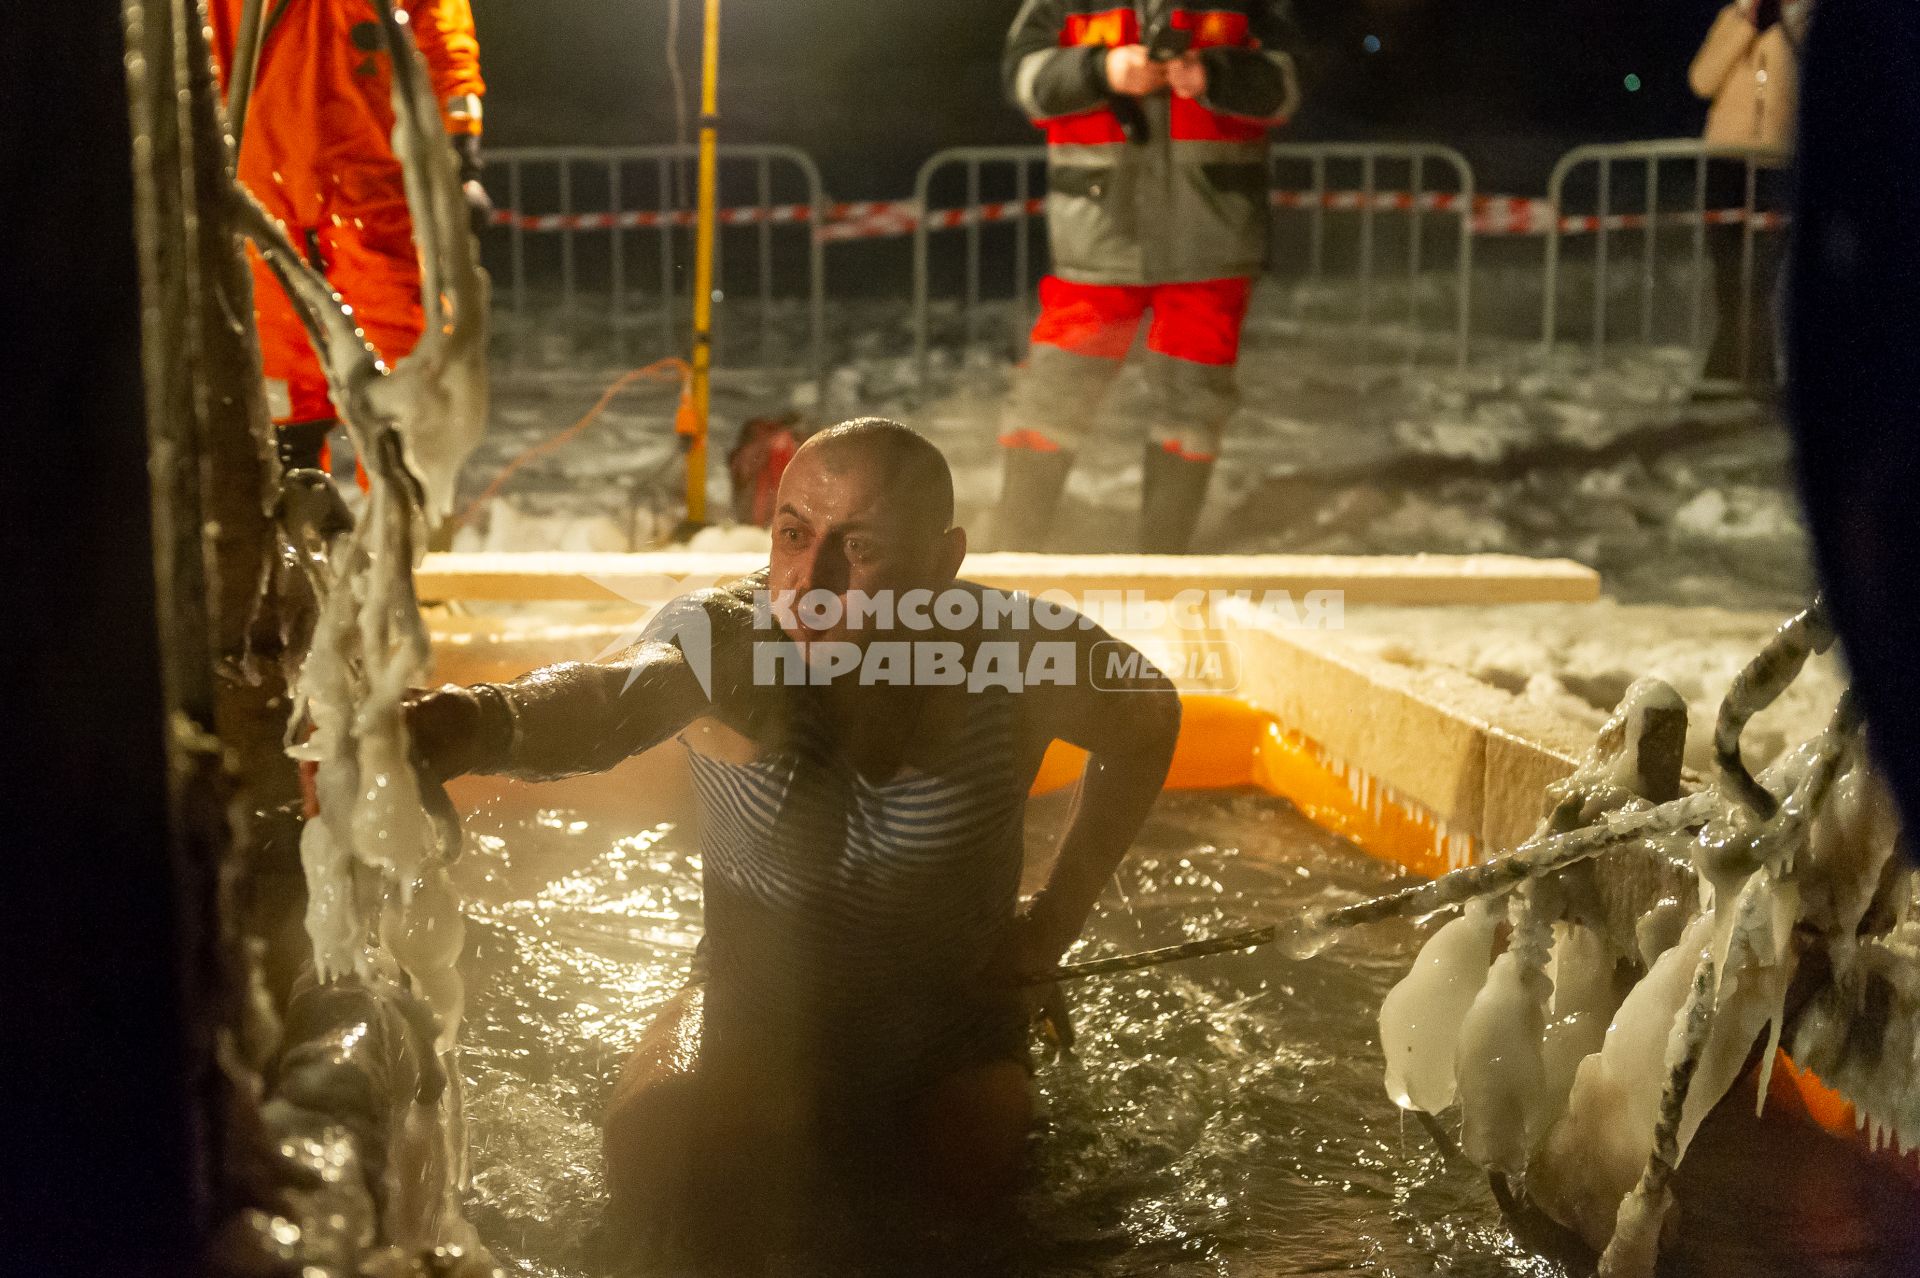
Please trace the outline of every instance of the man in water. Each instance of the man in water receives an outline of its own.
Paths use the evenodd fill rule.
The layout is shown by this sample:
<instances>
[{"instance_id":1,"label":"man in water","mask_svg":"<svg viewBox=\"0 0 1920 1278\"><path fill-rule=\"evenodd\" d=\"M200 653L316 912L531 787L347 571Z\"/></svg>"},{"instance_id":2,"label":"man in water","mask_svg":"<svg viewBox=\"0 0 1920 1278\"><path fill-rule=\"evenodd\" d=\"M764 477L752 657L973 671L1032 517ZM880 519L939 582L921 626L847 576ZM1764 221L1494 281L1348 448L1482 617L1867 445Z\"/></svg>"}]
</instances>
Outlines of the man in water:
<instances>
[{"instance_id":1,"label":"man in water","mask_svg":"<svg viewBox=\"0 0 1920 1278\"><path fill-rule=\"evenodd\" d=\"M779 484L769 568L735 584L676 599L618 661L556 665L503 685L438 689L413 703L409 720L419 753L432 774L501 773L540 778L605 769L676 734L686 748L702 812L706 930L694 980L661 1011L617 1083L604 1128L607 1176L619 1215L733 1238L771 1220L807 1167L861 1167L965 1212L1005 1202L1019 1170L1032 1113L1025 1053L1034 986L1067 952L1161 789L1179 728L1179 699L1165 677L1076 612L956 580L968 543L954 523L951 473L935 446L896 422L862 418L819 433L798 450ZM1020 909L1024 803L1046 748L1061 739L1089 751L1084 779L1045 887Z\"/></svg>"}]
</instances>

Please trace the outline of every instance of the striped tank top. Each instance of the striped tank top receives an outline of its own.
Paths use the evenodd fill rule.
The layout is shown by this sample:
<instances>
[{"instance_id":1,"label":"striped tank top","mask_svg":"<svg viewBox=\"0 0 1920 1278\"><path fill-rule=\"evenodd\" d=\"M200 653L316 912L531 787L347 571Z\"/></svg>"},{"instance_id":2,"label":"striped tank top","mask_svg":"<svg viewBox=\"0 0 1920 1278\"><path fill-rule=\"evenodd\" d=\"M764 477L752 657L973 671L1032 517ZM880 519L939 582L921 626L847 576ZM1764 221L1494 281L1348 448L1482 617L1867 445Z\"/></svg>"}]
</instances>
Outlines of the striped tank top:
<instances>
[{"instance_id":1,"label":"striped tank top","mask_svg":"<svg viewBox=\"0 0 1920 1278\"><path fill-rule=\"evenodd\" d=\"M984 974L1015 916L1023 855L1024 789L1017 774L1014 699L1002 690L968 694L958 728L928 767L879 782L863 778L832 741L809 692L795 689L795 711L785 745L743 765L688 751L703 820L707 1034L719 1046L730 1040L758 1054L782 1056L868 1102L898 1100L955 1068L1024 1053L1025 1027L1016 999L987 985Z\"/></svg>"}]
</instances>

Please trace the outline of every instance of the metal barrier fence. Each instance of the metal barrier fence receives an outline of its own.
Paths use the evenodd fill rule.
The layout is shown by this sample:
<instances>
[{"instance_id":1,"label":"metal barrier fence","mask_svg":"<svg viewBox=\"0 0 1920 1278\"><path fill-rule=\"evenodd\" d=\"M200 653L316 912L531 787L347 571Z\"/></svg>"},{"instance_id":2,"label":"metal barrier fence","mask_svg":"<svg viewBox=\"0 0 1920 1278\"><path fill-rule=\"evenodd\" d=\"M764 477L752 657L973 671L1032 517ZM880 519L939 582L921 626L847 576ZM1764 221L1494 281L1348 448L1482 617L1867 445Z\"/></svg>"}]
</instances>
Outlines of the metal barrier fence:
<instances>
[{"instance_id":1,"label":"metal barrier fence","mask_svg":"<svg viewBox=\"0 0 1920 1278\"><path fill-rule=\"evenodd\" d=\"M938 152L921 166L914 185L914 207L921 212L914 224L912 324L914 365L920 385L926 386L929 369L931 282L930 237L935 229L925 212L931 209L936 180L945 169L958 168L964 173L963 201L957 221L965 237L961 314L967 347L978 342L982 308L983 242L988 226L1003 222L1012 234L1010 299L1016 308L1015 348L1021 350L1032 319L1032 296L1037 280L1033 228L1045 190L1045 146L956 147ZM1003 198L989 203L983 197L990 176Z\"/></svg>"},{"instance_id":2,"label":"metal barrier fence","mask_svg":"<svg viewBox=\"0 0 1920 1278\"><path fill-rule=\"evenodd\" d=\"M1470 164L1458 151L1433 144L1278 144L1269 151L1275 220L1299 210L1307 215L1306 274L1311 285L1323 285L1328 275L1330 218L1351 215L1356 225L1353 270L1359 309L1353 326L1368 341L1386 317L1374 313L1375 284L1384 278L1378 231L1383 218L1403 219L1406 319L1418 349L1422 323L1420 278L1429 263L1425 224L1430 215L1455 218L1457 226L1452 253L1453 295L1448 321L1456 365L1465 366L1470 350L1475 182ZM1022 350L1032 317L1034 287L1045 255L1045 239L1032 231L1044 205L1046 148L1042 146L953 148L933 155L920 169L914 188L914 208L929 211L942 178L957 174L961 178L958 202L939 222L921 215L914 225L912 326L915 368L922 386L927 382L933 333L931 235L952 227L964 232L965 244L960 273L960 329L968 348L980 341L986 300L984 237L998 224L1010 232L1011 244L1003 264L1011 291L999 296L1012 304L1013 331L1005 336L1014 351ZM1335 190L1328 175L1346 165L1352 166L1356 187ZM1427 182L1437 168L1452 174L1451 189L1436 189ZM1305 183L1287 181L1303 164L1308 174Z\"/></svg>"},{"instance_id":3,"label":"metal barrier fence","mask_svg":"<svg viewBox=\"0 0 1920 1278\"><path fill-rule=\"evenodd\" d=\"M1474 218L1477 191L1472 167L1462 154L1447 146L1412 143L1352 144L1348 143L1277 144L1270 148L1271 189L1278 219L1291 210L1303 211L1307 222L1306 279L1316 289L1326 282L1330 217L1353 217L1355 224L1352 279L1356 287L1353 333L1363 343L1377 338L1376 287L1383 278L1380 224L1383 217L1404 218L1403 270L1398 271L1406 297L1405 319L1416 355L1423 341L1420 277L1428 267L1425 219L1431 214L1457 220L1452 268L1454 279L1450 314L1455 364L1464 369L1470 355ZM1330 168L1353 170L1358 187L1336 189L1330 182ZM1451 189L1433 189L1427 182L1436 167L1452 173ZM1276 225L1276 248L1270 274L1289 243ZM1304 185L1288 179L1304 166L1308 177Z\"/></svg>"},{"instance_id":4,"label":"metal barrier fence","mask_svg":"<svg viewBox=\"0 0 1920 1278\"><path fill-rule=\"evenodd\" d=\"M1755 361L1755 349L1772 347L1759 325L1772 325L1769 279L1777 254L1759 238L1785 225L1782 213L1764 206L1788 157L1778 150L1710 145L1693 138L1579 146L1560 157L1549 178L1548 201L1552 211L1546 239L1541 332L1542 355L1551 356L1566 321L1560 309L1568 235L1592 235L1590 317L1591 366L1597 373L1604 365L1612 333L1616 236L1633 234L1623 249L1637 251L1638 281L1627 290L1638 297L1638 344L1649 349L1683 337L1686 347L1698 354L1703 344L1708 258L1715 269L1717 344L1730 341L1724 326L1732 322L1733 377L1703 375L1703 382L1747 384L1768 379L1771 371ZM1685 233L1685 333L1660 328L1672 313L1657 302L1663 285L1672 292L1671 250L1675 228ZM1570 212L1569 185L1591 166L1591 214ZM1680 166L1680 182L1662 182L1663 173ZM1725 302L1737 292L1736 316L1725 315ZM1737 289L1721 274L1738 271ZM1737 259L1728 233L1737 227ZM1728 347L1722 344L1708 359L1722 358Z\"/></svg>"},{"instance_id":5,"label":"metal barrier fence","mask_svg":"<svg viewBox=\"0 0 1920 1278\"><path fill-rule=\"evenodd\" d=\"M1765 375L1766 306L1781 215L1770 210L1783 154L1676 139L1576 147L1554 165L1547 200L1483 196L1468 161L1452 147L1417 143L1279 143L1269 150L1275 247L1269 273L1295 282L1295 312L1364 347L1397 341L1417 360L1439 336L1460 368L1472 357L1475 235L1545 234L1541 350L1549 359L1572 324L1562 305L1591 267L1590 343L1596 370L1624 335L1617 313L1623 299L1637 303L1639 346L1702 346L1709 265L1716 265L1721 364L1737 353L1728 382L1747 385ZM791 146L729 145L720 148L721 221L715 283L724 302L716 311L716 358L721 364L804 365L818 382L826 374L826 241L912 234L912 364L924 386L933 347L951 338L971 349L988 339L1018 357L1032 321L1037 281L1049 262L1044 232L1045 146L971 147L940 151L921 165L911 201L833 205L811 156ZM488 185L502 209L483 239L513 331L533 330L537 301L569 320L600 314L617 341L636 330L649 333L646 355L681 352L686 345L695 149L689 146L509 148L492 153ZM931 239L945 233L960 241L961 252L934 257ZM1636 258L1636 284L1620 289L1623 258ZM935 292L957 298L957 313L935 309ZM1432 233L1435 216L1455 219L1454 229ZM758 332L743 322L757 300Z\"/></svg>"},{"instance_id":6,"label":"metal barrier fence","mask_svg":"<svg viewBox=\"0 0 1920 1278\"><path fill-rule=\"evenodd\" d=\"M694 146L507 147L488 153L487 185L501 214L482 236L483 253L494 260L505 253L506 301L517 330L534 325L536 276L563 320L602 315L616 342L633 329L658 328L656 354L684 354L689 338ZM722 364L742 352L724 301L743 297L758 304L753 358L766 365L803 361L817 382L825 375L825 269L823 245L813 230L825 221L829 207L818 167L806 152L785 145L726 144L718 149L720 202L725 212L715 246L715 359ZM805 350L793 350L793 325L781 305L797 294L804 298Z\"/></svg>"}]
</instances>

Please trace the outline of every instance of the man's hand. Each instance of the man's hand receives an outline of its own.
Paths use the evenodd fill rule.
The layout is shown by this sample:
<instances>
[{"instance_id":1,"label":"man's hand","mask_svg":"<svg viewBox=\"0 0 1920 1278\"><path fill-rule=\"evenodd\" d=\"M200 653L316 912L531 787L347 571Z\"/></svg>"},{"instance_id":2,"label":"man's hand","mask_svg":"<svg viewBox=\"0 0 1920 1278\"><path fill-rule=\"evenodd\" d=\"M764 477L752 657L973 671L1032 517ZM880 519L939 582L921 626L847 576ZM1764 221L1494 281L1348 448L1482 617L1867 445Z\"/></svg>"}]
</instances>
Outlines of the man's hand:
<instances>
[{"instance_id":1,"label":"man's hand","mask_svg":"<svg viewBox=\"0 0 1920 1278\"><path fill-rule=\"evenodd\" d=\"M476 769L498 752L503 725L499 721L500 710L491 713L481 691L452 684L431 690L408 692L401 706L414 764L433 787ZM318 762L302 761L298 768L304 817L311 820L319 815ZM505 735L511 736L511 712L506 710Z\"/></svg>"},{"instance_id":2,"label":"man's hand","mask_svg":"<svg viewBox=\"0 0 1920 1278\"><path fill-rule=\"evenodd\" d=\"M476 227L484 225L493 211L492 201L480 179L484 167L481 152L481 137L474 133L453 133L448 137L457 157L462 190Z\"/></svg>"},{"instance_id":3,"label":"man's hand","mask_svg":"<svg viewBox=\"0 0 1920 1278\"><path fill-rule=\"evenodd\" d=\"M432 780L441 781L475 770L487 757L490 747L488 714L479 694L470 688L450 684L434 690L410 694L402 709L416 763Z\"/></svg>"},{"instance_id":4,"label":"man's hand","mask_svg":"<svg viewBox=\"0 0 1920 1278\"><path fill-rule=\"evenodd\" d=\"M1208 78L1205 64L1197 50L1189 50L1165 65L1167 85L1176 96L1186 99L1199 99L1205 95L1208 85Z\"/></svg>"},{"instance_id":5,"label":"man's hand","mask_svg":"<svg viewBox=\"0 0 1920 1278\"><path fill-rule=\"evenodd\" d=\"M1108 87L1113 93L1125 96L1142 97L1159 91L1168 85L1168 64L1154 61L1146 47L1137 43L1110 48L1106 55L1105 68Z\"/></svg>"},{"instance_id":6,"label":"man's hand","mask_svg":"<svg viewBox=\"0 0 1920 1278\"><path fill-rule=\"evenodd\" d=\"M990 980L999 986L1012 985L1018 990L1029 1021L1039 1022L1063 1051L1073 1046L1074 1034L1061 985L1057 982L1034 980L1056 969L1078 935L1061 938L1059 930L1031 909L1017 916L1001 950L989 968Z\"/></svg>"}]
</instances>

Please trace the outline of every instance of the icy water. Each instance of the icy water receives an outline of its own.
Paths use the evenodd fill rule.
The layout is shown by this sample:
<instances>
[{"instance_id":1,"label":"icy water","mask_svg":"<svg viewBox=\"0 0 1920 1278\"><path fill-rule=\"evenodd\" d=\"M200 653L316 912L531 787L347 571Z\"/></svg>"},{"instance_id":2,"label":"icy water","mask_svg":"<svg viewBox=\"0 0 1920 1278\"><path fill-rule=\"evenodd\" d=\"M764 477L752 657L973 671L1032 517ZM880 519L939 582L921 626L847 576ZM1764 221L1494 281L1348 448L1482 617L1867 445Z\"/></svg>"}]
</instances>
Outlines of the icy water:
<instances>
[{"instance_id":1,"label":"icy water","mask_svg":"<svg viewBox=\"0 0 1920 1278\"><path fill-rule=\"evenodd\" d=\"M892 1237L869 1252L798 1264L799 1272L1078 1275L1556 1275L1567 1272L1516 1244L1477 1173L1448 1159L1383 1096L1374 1011L1416 953L1420 929L1397 923L1373 929L1306 963L1259 951L1081 983L1071 996L1081 1040L1073 1059L1043 1062L1037 1080L1047 1117L1033 1140L1034 1176L1014 1239ZM511 1273L569 1278L627 1273L601 1242L597 1117L621 1062L661 1001L681 984L700 926L698 843L689 829L524 806L524 790L469 818L470 850L462 865L470 902L466 1066L473 1165L470 1216ZM1308 824L1283 802L1249 795L1168 795L1108 893L1079 956L1156 946L1243 925L1310 901L1372 894L1394 878L1391 871ZM1047 856L1059 809L1041 802L1029 819L1031 860Z\"/></svg>"}]
</instances>

